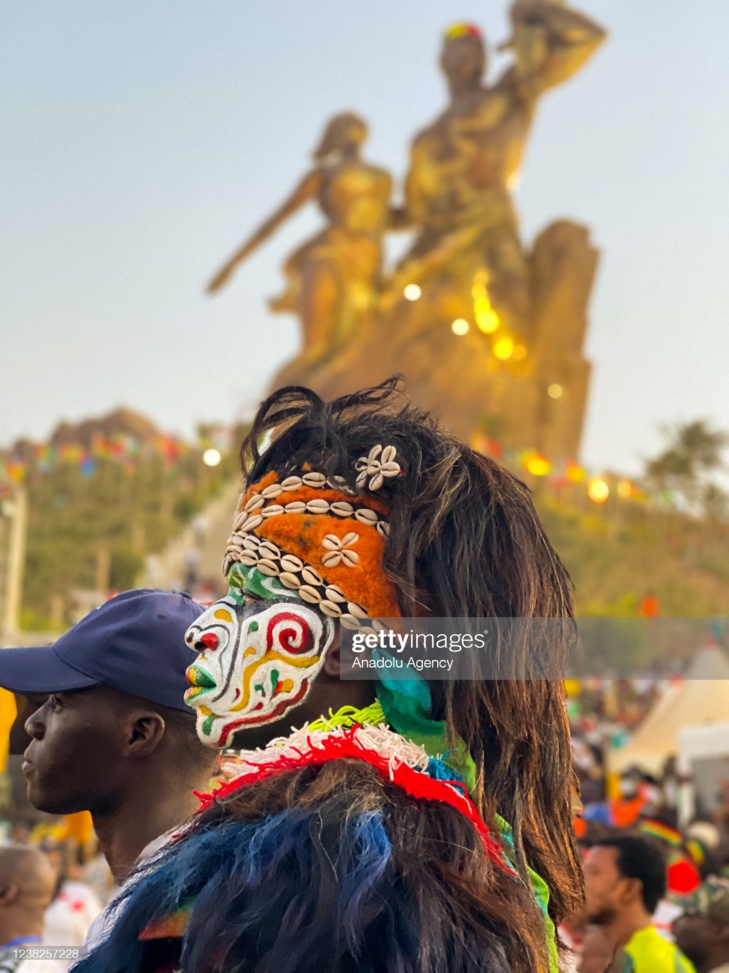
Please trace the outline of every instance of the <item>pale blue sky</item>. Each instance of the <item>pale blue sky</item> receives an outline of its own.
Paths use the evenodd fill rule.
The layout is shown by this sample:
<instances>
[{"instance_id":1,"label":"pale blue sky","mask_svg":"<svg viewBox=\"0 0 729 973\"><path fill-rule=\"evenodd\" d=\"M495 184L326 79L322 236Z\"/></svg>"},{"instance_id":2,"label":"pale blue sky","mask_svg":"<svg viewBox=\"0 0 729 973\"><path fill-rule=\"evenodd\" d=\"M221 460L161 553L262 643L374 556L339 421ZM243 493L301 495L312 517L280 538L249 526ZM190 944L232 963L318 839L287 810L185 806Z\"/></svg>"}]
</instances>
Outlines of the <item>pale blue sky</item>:
<instances>
[{"instance_id":1,"label":"pale blue sky","mask_svg":"<svg viewBox=\"0 0 729 973\"><path fill-rule=\"evenodd\" d=\"M296 181L328 115L354 108L372 123L367 156L403 177L409 137L443 107L444 91L435 63L441 29L455 19L481 23L495 43L504 38L506 2L426 0L214 0L37 0L3 5L0 14L0 104L2 177L0 444L22 435L43 438L60 418L79 419L128 402L171 431L190 433L196 420L227 419L253 406L275 368L296 350L297 328L293 318L267 315L263 301L280 287L279 261L318 223L315 211L300 216L241 270L232 285L213 300L203 296L203 286L217 266ZM642 455L657 448L659 421L704 416L729 429L729 70L728 66L729 4L724 0L691 4L653 0L586 0L586 10L609 28L612 37L582 75L544 100L530 144L518 203L528 238L553 218L568 216L587 222L604 253L594 298L588 350L595 367L583 454L590 464L637 471Z\"/></svg>"}]
</instances>

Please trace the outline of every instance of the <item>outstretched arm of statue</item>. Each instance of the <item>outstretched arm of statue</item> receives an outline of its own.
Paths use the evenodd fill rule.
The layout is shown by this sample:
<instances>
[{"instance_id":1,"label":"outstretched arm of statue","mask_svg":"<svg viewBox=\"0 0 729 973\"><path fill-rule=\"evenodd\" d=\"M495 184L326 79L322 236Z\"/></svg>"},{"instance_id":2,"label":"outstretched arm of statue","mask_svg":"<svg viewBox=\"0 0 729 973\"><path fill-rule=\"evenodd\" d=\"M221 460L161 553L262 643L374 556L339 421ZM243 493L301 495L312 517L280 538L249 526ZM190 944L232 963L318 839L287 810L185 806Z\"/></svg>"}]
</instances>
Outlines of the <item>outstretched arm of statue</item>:
<instances>
[{"instance_id":1,"label":"outstretched arm of statue","mask_svg":"<svg viewBox=\"0 0 729 973\"><path fill-rule=\"evenodd\" d=\"M271 236L284 222L307 202L316 197L322 185L322 175L320 171L314 170L304 177L294 191L274 213L265 221L258 228L223 266L209 283L207 289L209 293L215 292L226 284L239 264Z\"/></svg>"},{"instance_id":2,"label":"outstretched arm of statue","mask_svg":"<svg viewBox=\"0 0 729 973\"><path fill-rule=\"evenodd\" d=\"M586 62L606 37L606 31L587 16L562 4L556 0L515 0L511 10L513 37L509 45L513 48L516 60L515 71L512 76L528 95L535 96L573 76Z\"/></svg>"}]
</instances>

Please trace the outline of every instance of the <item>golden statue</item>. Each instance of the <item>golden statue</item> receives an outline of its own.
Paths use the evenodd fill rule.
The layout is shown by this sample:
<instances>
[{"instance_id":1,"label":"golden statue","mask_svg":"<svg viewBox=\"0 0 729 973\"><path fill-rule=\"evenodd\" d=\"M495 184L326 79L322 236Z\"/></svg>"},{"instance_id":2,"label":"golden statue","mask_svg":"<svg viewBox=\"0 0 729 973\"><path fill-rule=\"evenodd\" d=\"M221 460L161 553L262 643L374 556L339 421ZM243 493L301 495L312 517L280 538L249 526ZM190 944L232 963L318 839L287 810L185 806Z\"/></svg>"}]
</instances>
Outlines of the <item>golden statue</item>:
<instances>
[{"instance_id":1,"label":"golden statue","mask_svg":"<svg viewBox=\"0 0 729 973\"><path fill-rule=\"evenodd\" d=\"M583 229L563 221L558 232L540 234L538 254L523 247L511 191L519 172L540 95L576 74L602 42L606 32L587 17L553 0L516 0L511 9L512 37L502 48L512 50L513 62L492 85L485 85L486 47L478 27L458 24L446 32L441 59L450 97L445 111L413 140L403 206L391 212L390 229L414 229L414 242L386 283L374 329L330 363L329 373L316 383L324 395L335 394L382 379L395 371L403 372L414 400L430 410L464 439L480 428L509 445L555 450L551 455L577 455L590 369L573 337L582 333L597 256ZM565 280L544 276L547 267L567 275ZM558 246L560 255L549 258L549 246Z\"/></svg>"},{"instance_id":2,"label":"golden statue","mask_svg":"<svg viewBox=\"0 0 729 973\"><path fill-rule=\"evenodd\" d=\"M604 31L585 16L558 3L545 0L516 0L511 9L512 39L501 47L513 50L514 62L491 87L483 84L487 53L480 31L472 25L458 24L447 31L440 61L451 96L446 110L413 141L403 209L394 214L394 227L417 229L416 239L388 285L390 304L401 298L406 285L416 285L423 291L429 317L449 322L460 317L490 335L499 330L499 340L529 343L531 324L531 289L528 262L520 241L518 220L510 191L518 175L539 96L576 73L604 39Z\"/></svg>"},{"instance_id":3,"label":"golden statue","mask_svg":"<svg viewBox=\"0 0 729 973\"><path fill-rule=\"evenodd\" d=\"M392 179L386 171L365 163L360 157L360 149L368 134L366 123L353 113L342 113L329 122L313 155L316 164L279 208L262 224L215 276L207 288L210 293L216 291L228 281L239 264L273 234L283 222L306 203L316 199L329 225L300 247L287 260L283 268L288 282L285 291L268 304L273 311L294 311L301 319L304 347L296 363L296 371L306 371L324 363L371 322L379 294L382 257L382 234L388 223Z\"/></svg>"},{"instance_id":4,"label":"golden statue","mask_svg":"<svg viewBox=\"0 0 729 973\"><path fill-rule=\"evenodd\" d=\"M315 167L277 211L250 238L210 284L210 291L222 286L240 263L306 201L317 199L329 225L290 256L285 266L289 287L270 307L297 313L302 321L303 351L274 378L273 387L291 383L312 385L325 399L371 385L396 372L404 373L411 397L464 439L480 430L508 446L533 447L556 457L577 457L591 369L583 353L589 299L598 257L585 228L565 220L544 229L530 251L523 246L511 194L540 96L577 73L606 37L601 26L557 0L515 0L511 8L511 39L500 47L512 51L513 62L492 85L485 84L486 48L480 29L464 23L447 30L440 62L449 88L449 104L436 120L414 138L402 207L390 207L390 174L361 160L359 152L368 130L360 118L347 113L331 120L314 155ZM414 230L414 241L389 278L381 279L382 241L384 231Z\"/></svg>"}]
</instances>

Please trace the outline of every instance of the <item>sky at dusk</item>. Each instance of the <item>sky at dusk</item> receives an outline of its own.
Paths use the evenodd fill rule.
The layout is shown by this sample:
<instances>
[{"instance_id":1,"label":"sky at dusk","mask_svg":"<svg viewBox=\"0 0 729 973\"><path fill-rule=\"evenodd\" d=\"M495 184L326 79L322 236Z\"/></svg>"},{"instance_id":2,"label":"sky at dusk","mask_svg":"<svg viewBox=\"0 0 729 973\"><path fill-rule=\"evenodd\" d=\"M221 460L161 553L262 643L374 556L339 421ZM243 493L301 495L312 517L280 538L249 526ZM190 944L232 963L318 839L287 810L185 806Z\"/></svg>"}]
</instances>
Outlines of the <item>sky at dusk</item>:
<instances>
[{"instance_id":1,"label":"sky at dusk","mask_svg":"<svg viewBox=\"0 0 729 973\"><path fill-rule=\"evenodd\" d=\"M339 110L354 109L371 123L367 158L390 169L400 184L407 166L408 140L443 108L446 94L436 64L441 29L456 19L482 24L494 45L506 37L506 2L383 0L345 4L340 0L75 0L4 4L0 17L1 222L0 247L0 445L22 436L44 439L59 420L98 416L120 404L131 405L167 431L189 435L198 421L233 419L251 412L275 370L298 348L296 319L267 313L265 299L281 289L280 261L321 224L314 207L298 216L240 270L230 286L213 299L204 295L205 282L255 225L281 201L303 172L326 119ZM655 0L586 0L585 11L607 27L611 38L577 78L545 96L533 130L517 200L526 241L553 219L569 217L588 224L602 256L592 307L587 352L595 367L582 455L592 467L636 473L642 457L660 448L659 423L704 417L729 430L729 72L726 66L729 8L726 0L681 4Z\"/></svg>"}]
</instances>

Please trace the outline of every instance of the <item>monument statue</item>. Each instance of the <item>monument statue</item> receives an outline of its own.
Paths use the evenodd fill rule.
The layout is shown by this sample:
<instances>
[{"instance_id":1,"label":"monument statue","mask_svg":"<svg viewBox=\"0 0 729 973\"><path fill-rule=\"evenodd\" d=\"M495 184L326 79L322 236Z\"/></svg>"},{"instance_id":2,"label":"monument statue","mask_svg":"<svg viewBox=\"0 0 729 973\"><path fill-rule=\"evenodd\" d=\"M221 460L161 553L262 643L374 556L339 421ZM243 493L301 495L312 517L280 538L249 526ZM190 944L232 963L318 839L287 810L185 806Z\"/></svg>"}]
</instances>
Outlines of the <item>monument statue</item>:
<instances>
[{"instance_id":1,"label":"monument statue","mask_svg":"<svg viewBox=\"0 0 729 973\"><path fill-rule=\"evenodd\" d=\"M382 234L388 222L392 179L386 171L363 162L359 153L368 133L367 124L354 113L341 113L330 120L313 155L315 168L306 174L290 196L253 234L221 269L209 284L208 291L213 293L226 284L238 266L277 230L282 223L308 202L316 199L328 225L289 256L283 268L288 282L283 294L268 303L272 310L297 312L302 324L304 347L296 369L309 369L324 363L362 329L369 325L379 297L382 265Z\"/></svg>"},{"instance_id":2,"label":"monument statue","mask_svg":"<svg viewBox=\"0 0 729 973\"><path fill-rule=\"evenodd\" d=\"M290 281L285 297L271 305L277 310L295 310L302 320L303 351L275 377L273 388L286 383L308 384L328 399L377 382L397 371L404 374L411 397L464 439L482 431L516 447L536 447L552 456L573 457L578 453L591 367L582 353L589 299L598 259L585 228L564 219L542 231L531 252L522 242L512 192L540 96L577 73L606 37L600 25L557 0L515 0L511 7L511 38L500 48L512 52L512 62L493 84L485 84L486 44L478 27L459 23L446 32L440 61L450 96L445 110L413 140L402 206L390 206L391 177L359 160L359 147L367 132L364 123L349 114L333 120L315 157L318 163L289 200L252 237L212 283L216 286L299 205L317 195L331 225L289 258L285 269ZM383 231L413 231L412 245L390 275L380 276Z\"/></svg>"},{"instance_id":3,"label":"monument statue","mask_svg":"<svg viewBox=\"0 0 729 973\"><path fill-rule=\"evenodd\" d=\"M405 206L395 217L395 226L416 228L415 242L400 264L388 287L392 297L399 298L408 283L424 288L432 282L472 297L474 282L484 285L501 328L515 340L530 340L530 288L528 263L520 241L518 221L510 190L518 174L540 95L575 74L603 40L603 31L582 14L545 0L519 0L511 7L512 39L504 46L513 50L514 60L492 87L482 83L486 68L486 48L480 31L474 25L458 24L446 32L440 63L450 92L446 111L414 139L405 187Z\"/></svg>"}]
</instances>

